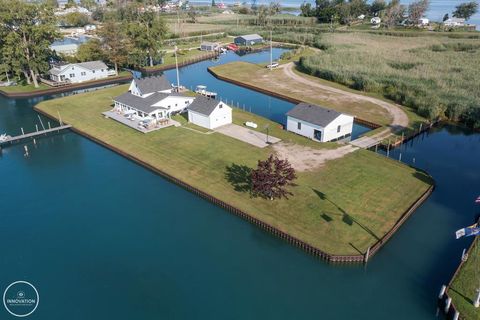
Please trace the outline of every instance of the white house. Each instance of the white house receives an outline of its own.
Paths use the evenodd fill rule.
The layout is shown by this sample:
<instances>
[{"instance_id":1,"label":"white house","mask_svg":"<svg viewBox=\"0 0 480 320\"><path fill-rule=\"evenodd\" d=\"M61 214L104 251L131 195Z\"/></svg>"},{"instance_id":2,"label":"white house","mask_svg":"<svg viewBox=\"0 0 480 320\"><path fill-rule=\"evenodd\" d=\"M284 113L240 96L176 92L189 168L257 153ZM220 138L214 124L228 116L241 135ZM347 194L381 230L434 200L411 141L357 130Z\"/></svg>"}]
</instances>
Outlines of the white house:
<instances>
[{"instance_id":1,"label":"white house","mask_svg":"<svg viewBox=\"0 0 480 320\"><path fill-rule=\"evenodd\" d=\"M458 18L452 17L454 18L450 18L443 22L445 26L456 27L461 27L465 26L465 19L463 18Z\"/></svg>"},{"instance_id":2,"label":"white house","mask_svg":"<svg viewBox=\"0 0 480 320\"><path fill-rule=\"evenodd\" d=\"M77 83L94 80L103 79L116 74L114 70L109 70L105 63L101 61L88 61L90 62L76 63L66 64L60 65L56 65L48 71L50 80L57 82L62 82Z\"/></svg>"},{"instance_id":3,"label":"white house","mask_svg":"<svg viewBox=\"0 0 480 320\"><path fill-rule=\"evenodd\" d=\"M172 87L165 76L150 77L139 79L133 79L128 92L114 98L115 105L114 109L122 114L135 116L138 119L151 119L158 120L170 118L174 114L184 112L189 105L194 99L194 97L175 92L172 92Z\"/></svg>"},{"instance_id":4,"label":"white house","mask_svg":"<svg viewBox=\"0 0 480 320\"><path fill-rule=\"evenodd\" d=\"M373 17L373 19L372 17L370 21L371 23L372 24L377 25L381 23L381 18L379 17Z\"/></svg>"},{"instance_id":5,"label":"white house","mask_svg":"<svg viewBox=\"0 0 480 320\"><path fill-rule=\"evenodd\" d=\"M353 127L354 116L352 116L318 106L305 103L300 103L287 113L287 130L320 142L326 142L340 139L351 135Z\"/></svg>"},{"instance_id":6,"label":"white house","mask_svg":"<svg viewBox=\"0 0 480 320\"><path fill-rule=\"evenodd\" d=\"M202 42L200 48L203 51L216 51L218 50L220 46L219 43L213 42Z\"/></svg>"},{"instance_id":7,"label":"white house","mask_svg":"<svg viewBox=\"0 0 480 320\"><path fill-rule=\"evenodd\" d=\"M196 125L209 129L214 129L221 126L232 123L232 108L226 104L221 101L215 99L209 98L202 96L197 96L193 102L188 106L188 121Z\"/></svg>"},{"instance_id":8,"label":"white house","mask_svg":"<svg viewBox=\"0 0 480 320\"><path fill-rule=\"evenodd\" d=\"M418 21L418 25L423 26L427 26L429 23L429 19L424 17L422 19L421 17Z\"/></svg>"}]
</instances>

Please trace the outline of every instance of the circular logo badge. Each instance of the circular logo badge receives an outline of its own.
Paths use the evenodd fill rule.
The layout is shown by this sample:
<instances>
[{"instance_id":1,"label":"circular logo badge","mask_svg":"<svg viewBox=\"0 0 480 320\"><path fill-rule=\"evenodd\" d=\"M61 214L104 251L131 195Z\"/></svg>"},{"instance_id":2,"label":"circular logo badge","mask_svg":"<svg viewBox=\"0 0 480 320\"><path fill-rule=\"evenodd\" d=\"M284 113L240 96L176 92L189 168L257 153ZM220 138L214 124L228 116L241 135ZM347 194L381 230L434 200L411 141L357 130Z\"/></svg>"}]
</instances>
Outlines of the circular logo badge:
<instances>
[{"instance_id":1,"label":"circular logo badge","mask_svg":"<svg viewBox=\"0 0 480 320\"><path fill-rule=\"evenodd\" d=\"M24 281L17 281L10 284L5 290L3 296L3 302L5 307L9 313L17 317L25 317L31 315L35 311L38 306L39 302L39 295L37 290L31 283Z\"/></svg>"}]
</instances>

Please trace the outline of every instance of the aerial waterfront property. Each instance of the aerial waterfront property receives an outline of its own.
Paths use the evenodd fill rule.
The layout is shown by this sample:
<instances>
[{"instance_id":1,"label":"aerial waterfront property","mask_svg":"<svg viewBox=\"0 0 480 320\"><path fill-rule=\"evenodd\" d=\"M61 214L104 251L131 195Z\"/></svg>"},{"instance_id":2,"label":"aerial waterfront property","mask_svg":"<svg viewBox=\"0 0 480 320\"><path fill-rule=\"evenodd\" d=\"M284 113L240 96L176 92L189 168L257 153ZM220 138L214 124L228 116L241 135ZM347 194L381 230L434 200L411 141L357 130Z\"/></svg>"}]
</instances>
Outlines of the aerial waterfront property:
<instances>
[{"instance_id":1,"label":"aerial waterfront property","mask_svg":"<svg viewBox=\"0 0 480 320\"><path fill-rule=\"evenodd\" d=\"M0 320L21 317L43 320L158 319L360 319L417 320L434 319L479 320L480 289L478 244L471 247L473 236L480 233L476 220L480 203L480 179L478 174L480 113L479 114L480 36L475 30L477 2L448 4L422 0L380 1L320 1L284 8L285 3L206 3L125 1L66 3L0 0L0 241L2 245ZM77 37L87 33L89 39L67 55L52 51L49 45L67 36ZM107 71L117 76L77 81ZM455 238L461 230L472 237ZM453 19L464 19L464 24L452 25ZM427 7L440 7L432 16ZM14 305L23 298L29 305Z\"/></svg>"}]
</instances>

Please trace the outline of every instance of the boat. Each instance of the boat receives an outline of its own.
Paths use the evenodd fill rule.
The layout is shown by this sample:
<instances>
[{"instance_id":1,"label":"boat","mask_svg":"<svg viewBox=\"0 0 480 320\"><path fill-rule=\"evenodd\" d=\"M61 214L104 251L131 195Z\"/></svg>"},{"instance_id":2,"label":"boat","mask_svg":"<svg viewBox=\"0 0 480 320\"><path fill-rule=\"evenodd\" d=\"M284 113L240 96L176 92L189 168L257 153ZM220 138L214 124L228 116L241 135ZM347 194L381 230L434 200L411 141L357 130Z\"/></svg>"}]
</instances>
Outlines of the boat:
<instances>
[{"instance_id":1,"label":"boat","mask_svg":"<svg viewBox=\"0 0 480 320\"><path fill-rule=\"evenodd\" d=\"M11 138L9 135L5 134L1 134L0 137L0 142L5 142Z\"/></svg>"},{"instance_id":2,"label":"boat","mask_svg":"<svg viewBox=\"0 0 480 320\"><path fill-rule=\"evenodd\" d=\"M216 92L207 91L206 89L207 87L203 85L198 85L196 88L195 92L198 94L211 98L216 98L217 94Z\"/></svg>"},{"instance_id":3,"label":"boat","mask_svg":"<svg viewBox=\"0 0 480 320\"><path fill-rule=\"evenodd\" d=\"M239 48L238 46L233 43L229 43L231 44L228 44L226 48L229 50L233 51L237 51Z\"/></svg>"}]
</instances>

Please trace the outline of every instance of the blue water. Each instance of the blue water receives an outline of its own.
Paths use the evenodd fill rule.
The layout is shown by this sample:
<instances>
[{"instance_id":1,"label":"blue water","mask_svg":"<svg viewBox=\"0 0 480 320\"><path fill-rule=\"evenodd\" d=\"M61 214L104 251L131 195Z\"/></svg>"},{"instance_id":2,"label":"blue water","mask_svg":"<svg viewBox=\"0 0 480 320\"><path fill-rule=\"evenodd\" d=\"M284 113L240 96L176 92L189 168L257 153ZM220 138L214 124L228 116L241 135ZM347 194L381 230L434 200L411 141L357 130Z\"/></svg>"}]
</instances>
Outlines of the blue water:
<instances>
[{"instance_id":1,"label":"blue water","mask_svg":"<svg viewBox=\"0 0 480 320\"><path fill-rule=\"evenodd\" d=\"M168 182L140 166L74 133L67 133L37 140L37 147L29 142L30 158L23 157L23 144L7 148L0 157L0 244L2 251L0 262L0 291L15 280L31 281L39 289L40 305L30 318L42 320L71 319L324 319L436 319L436 295L441 285L447 282L457 265L463 248L469 245L471 239L454 240L453 231L471 223L479 212L473 201L480 191L480 173L477 168L480 157L480 134L448 125L415 140L390 155L396 159L401 151L403 161L415 164L432 174L437 184L434 192L367 266L330 266L314 258L219 208ZM11 100L0 98L0 132L37 123L32 106L41 99ZM0 319L17 319L8 314L0 304ZM238 90L237 99L249 99Z\"/></svg>"}]
</instances>

